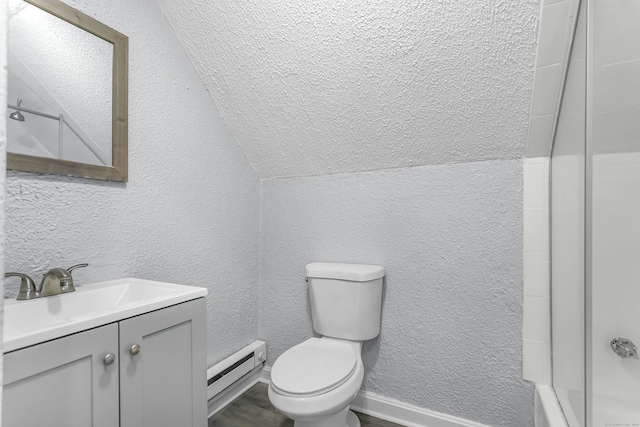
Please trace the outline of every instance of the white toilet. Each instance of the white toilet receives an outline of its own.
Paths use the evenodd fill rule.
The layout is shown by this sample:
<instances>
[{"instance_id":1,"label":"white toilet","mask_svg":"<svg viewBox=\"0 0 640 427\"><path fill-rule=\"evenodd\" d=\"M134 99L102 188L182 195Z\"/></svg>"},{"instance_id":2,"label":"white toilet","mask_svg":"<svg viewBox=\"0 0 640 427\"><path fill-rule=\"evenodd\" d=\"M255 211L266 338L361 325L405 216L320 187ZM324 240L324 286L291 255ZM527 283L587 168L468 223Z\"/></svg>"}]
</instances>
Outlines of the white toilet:
<instances>
[{"instance_id":1,"label":"white toilet","mask_svg":"<svg viewBox=\"0 0 640 427\"><path fill-rule=\"evenodd\" d=\"M364 369L361 356L362 341L375 338L380 332L382 285L385 272L383 267L370 265L326 263L312 263L306 266L309 289L313 329L323 337L309 339L284 352L275 362L272 368L268 394L270 400L277 410L294 420L294 427L360 427L358 417L348 409L360 388L364 377Z\"/></svg>"}]
</instances>

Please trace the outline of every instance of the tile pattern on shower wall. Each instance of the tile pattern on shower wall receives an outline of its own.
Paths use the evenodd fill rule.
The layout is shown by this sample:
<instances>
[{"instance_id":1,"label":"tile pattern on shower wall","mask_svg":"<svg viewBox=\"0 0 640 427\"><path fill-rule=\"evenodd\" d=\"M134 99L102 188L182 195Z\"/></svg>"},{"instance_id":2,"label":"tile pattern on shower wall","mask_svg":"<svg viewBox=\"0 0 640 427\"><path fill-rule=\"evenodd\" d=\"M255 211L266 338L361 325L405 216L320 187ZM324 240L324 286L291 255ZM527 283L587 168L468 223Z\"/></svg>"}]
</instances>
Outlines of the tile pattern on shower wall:
<instances>
[{"instance_id":1,"label":"tile pattern on shower wall","mask_svg":"<svg viewBox=\"0 0 640 427\"><path fill-rule=\"evenodd\" d=\"M561 95L562 81L568 62L568 55L571 44L572 31L579 4L579 0L546 0L542 3L536 60L533 93L529 125L527 148L527 157L548 156L558 104Z\"/></svg>"},{"instance_id":2,"label":"tile pattern on shower wall","mask_svg":"<svg viewBox=\"0 0 640 427\"><path fill-rule=\"evenodd\" d=\"M594 412L594 426L613 421L609 415L604 415L604 399L611 398L618 400L617 410L627 423L640 421L637 409L640 405L640 361L633 358L619 358L610 347L610 341L617 336L627 337L640 346L640 237L640 123L640 7L640 2L624 0L595 1L594 15L593 76L593 145L595 154L593 158L592 291L593 298L592 329Z\"/></svg>"},{"instance_id":3,"label":"tile pattern on shower wall","mask_svg":"<svg viewBox=\"0 0 640 427\"><path fill-rule=\"evenodd\" d=\"M558 155L554 154L552 161L552 189L551 206L553 219L551 226L552 248L552 267L551 286L552 311L553 385L557 392L562 390L562 397L582 394L584 390L583 374L584 370L584 317L583 313L584 297L584 157L582 153ZM567 144L567 140L556 140L556 144ZM584 412L576 406L574 412Z\"/></svg>"},{"instance_id":4,"label":"tile pattern on shower wall","mask_svg":"<svg viewBox=\"0 0 640 427\"><path fill-rule=\"evenodd\" d=\"M595 153L638 152L638 139L640 135L640 77L640 41L640 27L637 23L640 18L640 2L634 1L611 0L604 2L597 2L594 14L594 36L593 57L594 61L593 78L593 143Z\"/></svg>"},{"instance_id":5,"label":"tile pattern on shower wall","mask_svg":"<svg viewBox=\"0 0 640 427\"><path fill-rule=\"evenodd\" d=\"M551 378L550 343L549 259L549 194L548 190L549 162L548 158L526 158L524 162L524 310L523 333L523 378L542 384L550 384Z\"/></svg>"},{"instance_id":6,"label":"tile pattern on shower wall","mask_svg":"<svg viewBox=\"0 0 640 427\"><path fill-rule=\"evenodd\" d=\"M552 266L550 279L552 332L552 376L553 386L569 424L573 426L583 425L584 400L579 397L584 395L584 291L584 176L586 81L586 15L583 10L578 19L567 75L550 166L551 192L551 262Z\"/></svg>"},{"instance_id":7,"label":"tile pattern on shower wall","mask_svg":"<svg viewBox=\"0 0 640 427\"><path fill-rule=\"evenodd\" d=\"M593 253L592 272L593 312L592 329L594 395L614 398L640 406L640 361L632 358L622 359L610 349L610 340L618 336L630 338L636 345L640 344L640 260L640 218L637 214L640 210L640 153L619 153L615 154L601 154L594 156L593 177Z\"/></svg>"}]
</instances>

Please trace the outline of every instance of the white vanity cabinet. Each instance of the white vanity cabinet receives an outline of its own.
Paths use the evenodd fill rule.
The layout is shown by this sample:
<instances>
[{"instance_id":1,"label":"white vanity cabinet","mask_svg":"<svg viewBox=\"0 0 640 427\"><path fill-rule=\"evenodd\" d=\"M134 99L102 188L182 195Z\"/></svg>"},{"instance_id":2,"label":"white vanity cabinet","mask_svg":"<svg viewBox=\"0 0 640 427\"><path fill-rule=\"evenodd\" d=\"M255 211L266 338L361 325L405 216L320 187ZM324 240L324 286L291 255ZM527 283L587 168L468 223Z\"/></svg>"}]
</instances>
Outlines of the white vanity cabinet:
<instances>
[{"instance_id":1,"label":"white vanity cabinet","mask_svg":"<svg viewBox=\"0 0 640 427\"><path fill-rule=\"evenodd\" d=\"M205 298L196 299L4 354L4 367L2 421L4 427L46 426L61 427L141 427L206 426L206 361Z\"/></svg>"},{"instance_id":2,"label":"white vanity cabinet","mask_svg":"<svg viewBox=\"0 0 640 427\"><path fill-rule=\"evenodd\" d=\"M205 302L204 298L199 299L125 320L120 322L120 403L121 427L174 427L191 426L205 427L207 423ZM138 348L133 346L139 346L139 353L135 354Z\"/></svg>"},{"instance_id":3,"label":"white vanity cabinet","mask_svg":"<svg viewBox=\"0 0 640 427\"><path fill-rule=\"evenodd\" d=\"M89 426L102 427L110 427L117 426L119 421L119 374L117 357L111 365L105 366L102 359L108 354L118 354L118 323L104 326L9 353L4 355L2 425L6 427L49 426L85 427Z\"/></svg>"}]
</instances>

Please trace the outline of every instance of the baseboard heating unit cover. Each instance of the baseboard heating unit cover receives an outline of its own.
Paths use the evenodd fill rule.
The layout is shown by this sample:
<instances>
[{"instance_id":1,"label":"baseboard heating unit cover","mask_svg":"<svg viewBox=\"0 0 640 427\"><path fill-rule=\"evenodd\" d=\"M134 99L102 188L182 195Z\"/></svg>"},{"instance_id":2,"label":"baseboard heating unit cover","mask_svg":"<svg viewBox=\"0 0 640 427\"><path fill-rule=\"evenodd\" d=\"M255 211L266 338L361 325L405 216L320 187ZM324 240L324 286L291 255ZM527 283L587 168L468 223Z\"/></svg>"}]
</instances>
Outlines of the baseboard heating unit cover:
<instances>
[{"instance_id":1,"label":"baseboard heating unit cover","mask_svg":"<svg viewBox=\"0 0 640 427\"><path fill-rule=\"evenodd\" d=\"M262 366L266 360L266 344L262 341L255 341L207 370L207 398L209 400L216 396L257 367Z\"/></svg>"}]
</instances>

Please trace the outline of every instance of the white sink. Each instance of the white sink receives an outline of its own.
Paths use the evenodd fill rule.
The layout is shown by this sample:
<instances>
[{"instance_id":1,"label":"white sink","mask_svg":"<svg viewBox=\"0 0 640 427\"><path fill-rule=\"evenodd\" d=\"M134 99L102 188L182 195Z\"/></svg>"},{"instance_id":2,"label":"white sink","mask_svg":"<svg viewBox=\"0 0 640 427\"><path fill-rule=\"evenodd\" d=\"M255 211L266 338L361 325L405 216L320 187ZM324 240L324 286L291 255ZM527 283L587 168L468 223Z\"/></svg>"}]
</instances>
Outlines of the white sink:
<instances>
[{"instance_id":1,"label":"white sink","mask_svg":"<svg viewBox=\"0 0 640 427\"><path fill-rule=\"evenodd\" d=\"M8 352L81 331L160 309L207 295L207 289L203 288L158 282L132 278L128 278L92 284L77 286L75 292L23 301L4 300L3 352Z\"/></svg>"}]
</instances>

